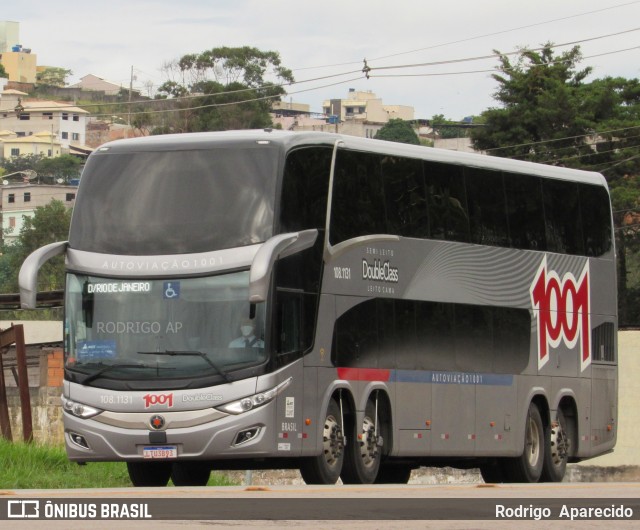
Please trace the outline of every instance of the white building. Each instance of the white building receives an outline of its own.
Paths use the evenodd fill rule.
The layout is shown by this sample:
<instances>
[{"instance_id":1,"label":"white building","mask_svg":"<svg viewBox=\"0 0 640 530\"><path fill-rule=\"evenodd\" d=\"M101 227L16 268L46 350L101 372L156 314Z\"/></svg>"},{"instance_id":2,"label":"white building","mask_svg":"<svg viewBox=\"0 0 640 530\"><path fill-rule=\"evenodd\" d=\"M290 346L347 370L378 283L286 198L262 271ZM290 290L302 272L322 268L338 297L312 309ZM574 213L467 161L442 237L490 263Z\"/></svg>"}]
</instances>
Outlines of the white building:
<instances>
[{"instance_id":1,"label":"white building","mask_svg":"<svg viewBox=\"0 0 640 530\"><path fill-rule=\"evenodd\" d=\"M414 108L410 106L385 104L372 91L358 91L350 88L346 99L332 99L323 101L323 113L339 124L339 130L344 133L372 138L382 126L392 119L401 119L407 121L414 120Z\"/></svg>"},{"instance_id":2,"label":"white building","mask_svg":"<svg viewBox=\"0 0 640 530\"><path fill-rule=\"evenodd\" d=\"M75 148L84 153L86 149L86 126L89 113L83 109L69 104L53 101L27 100L28 94L15 90L5 90L0 93L0 115L3 129L14 131L20 139L20 137L32 136L47 131L54 135L56 139L60 144L64 153L73 153Z\"/></svg>"},{"instance_id":3,"label":"white building","mask_svg":"<svg viewBox=\"0 0 640 530\"><path fill-rule=\"evenodd\" d=\"M79 82L69 86L72 88L79 88L83 90L96 91L101 91L105 93L105 95L117 95L122 90L122 86L108 81L93 74L88 74L82 77L81 77Z\"/></svg>"},{"instance_id":4,"label":"white building","mask_svg":"<svg viewBox=\"0 0 640 530\"><path fill-rule=\"evenodd\" d=\"M0 176L0 202L2 209L2 230L5 243L12 243L20 233L26 217L33 217L36 208L47 205L54 199L61 201L69 208L74 205L78 186L60 185L51 185L37 184L28 182L14 183L4 180Z\"/></svg>"},{"instance_id":5,"label":"white building","mask_svg":"<svg viewBox=\"0 0 640 530\"><path fill-rule=\"evenodd\" d=\"M400 119L408 121L414 119L414 107L399 105L386 105L372 92L358 92L351 88L346 99L334 99L323 101L323 114L311 113L308 105L286 102L276 102L272 108L272 118L274 125L279 126L286 130L304 131L333 132L353 136L373 138L380 129L391 119Z\"/></svg>"}]
</instances>

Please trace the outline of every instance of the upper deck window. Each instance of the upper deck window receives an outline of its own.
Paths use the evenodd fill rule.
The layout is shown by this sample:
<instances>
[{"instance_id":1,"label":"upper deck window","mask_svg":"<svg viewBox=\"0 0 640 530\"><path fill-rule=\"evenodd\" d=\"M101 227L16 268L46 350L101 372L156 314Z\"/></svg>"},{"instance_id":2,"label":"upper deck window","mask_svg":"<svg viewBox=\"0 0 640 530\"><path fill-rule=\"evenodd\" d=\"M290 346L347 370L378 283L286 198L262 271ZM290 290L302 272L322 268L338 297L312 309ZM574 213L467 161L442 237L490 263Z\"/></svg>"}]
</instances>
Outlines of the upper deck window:
<instances>
[{"instance_id":1,"label":"upper deck window","mask_svg":"<svg viewBox=\"0 0 640 530\"><path fill-rule=\"evenodd\" d=\"M91 157L84 171L70 233L71 248L95 252L125 255L153 255L194 253L249 245L264 241L272 236L278 150L270 146L112 153L100 153Z\"/></svg>"},{"instance_id":2,"label":"upper deck window","mask_svg":"<svg viewBox=\"0 0 640 530\"><path fill-rule=\"evenodd\" d=\"M346 150L339 150L336 163L329 236L332 244L361 236L377 234L393 234L405 237L443 240L574 255L602 256L612 248L610 203L606 188L598 185L491 169Z\"/></svg>"}]
</instances>

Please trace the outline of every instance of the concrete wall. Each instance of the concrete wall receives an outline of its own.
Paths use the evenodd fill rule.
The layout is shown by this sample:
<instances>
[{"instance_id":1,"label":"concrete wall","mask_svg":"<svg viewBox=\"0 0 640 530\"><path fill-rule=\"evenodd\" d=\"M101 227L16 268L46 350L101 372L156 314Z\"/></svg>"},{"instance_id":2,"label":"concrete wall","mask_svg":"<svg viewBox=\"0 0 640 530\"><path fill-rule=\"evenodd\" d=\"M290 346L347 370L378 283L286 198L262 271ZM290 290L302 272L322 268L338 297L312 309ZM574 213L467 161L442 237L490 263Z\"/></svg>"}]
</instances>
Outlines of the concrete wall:
<instances>
[{"instance_id":1,"label":"concrete wall","mask_svg":"<svg viewBox=\"0 0 640 530\"><path fill-rule=\"evenodd\" d=\"M640 410L637 405L640 401L640 385L638 385L637 376L640 372L640 331L619 331L618 336L618 344L619 362L618 371L619 381L618 404L618 424L617 441L613 453L582 462L578 465L607 467L612 466L640 466L640 453L638 440L640 440Z\"/></svg>"}]
</instances>

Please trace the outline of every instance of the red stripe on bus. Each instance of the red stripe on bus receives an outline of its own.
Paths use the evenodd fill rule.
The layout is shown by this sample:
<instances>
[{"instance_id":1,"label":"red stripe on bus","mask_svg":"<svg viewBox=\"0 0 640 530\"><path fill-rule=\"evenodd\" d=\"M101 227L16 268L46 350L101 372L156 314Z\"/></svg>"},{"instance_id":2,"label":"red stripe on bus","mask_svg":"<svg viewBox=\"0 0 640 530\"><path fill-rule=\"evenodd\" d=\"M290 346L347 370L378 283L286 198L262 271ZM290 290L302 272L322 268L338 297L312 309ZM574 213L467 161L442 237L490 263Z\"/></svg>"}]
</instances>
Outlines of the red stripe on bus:
<instances>
[{"instance_id":1,"label":"red stripe on bus","mask_svg":"<svg viewBox=\"0 0 640 530\"><path fill-rule=\"evenodd\" d=\"M355 381L389 381L391 372L389 369L372 369L350 368L337 368L338 374L338 378L341 379Z\"/></svg>"}]
</instances>

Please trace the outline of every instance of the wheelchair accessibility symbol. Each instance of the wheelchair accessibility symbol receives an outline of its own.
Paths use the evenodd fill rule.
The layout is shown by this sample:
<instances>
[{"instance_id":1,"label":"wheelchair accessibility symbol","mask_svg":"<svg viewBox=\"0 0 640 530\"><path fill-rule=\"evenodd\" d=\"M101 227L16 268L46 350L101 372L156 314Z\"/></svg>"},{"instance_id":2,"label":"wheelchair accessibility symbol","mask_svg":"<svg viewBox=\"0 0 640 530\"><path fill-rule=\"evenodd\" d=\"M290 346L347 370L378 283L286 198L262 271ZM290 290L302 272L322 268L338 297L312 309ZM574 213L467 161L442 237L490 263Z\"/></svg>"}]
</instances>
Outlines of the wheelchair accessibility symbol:
<instances>
[{"instance_id":1,"label":"wheelchair accessibility symbol","mask_svg":"<svg viewBox=\"0 0 640 530\"><path fill-rule=\"evenodd\" d=\"M180 297L180 281L170 281L168 282L164 282L163 287L163 299L176 299Z\"/></svg>"}]
</instances>

